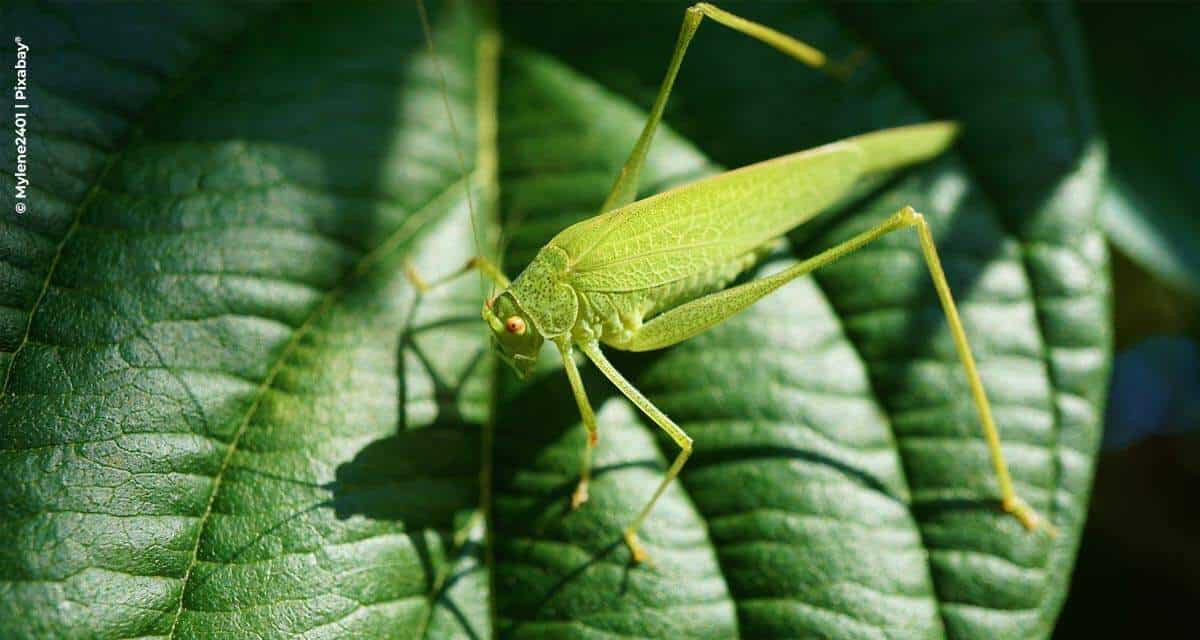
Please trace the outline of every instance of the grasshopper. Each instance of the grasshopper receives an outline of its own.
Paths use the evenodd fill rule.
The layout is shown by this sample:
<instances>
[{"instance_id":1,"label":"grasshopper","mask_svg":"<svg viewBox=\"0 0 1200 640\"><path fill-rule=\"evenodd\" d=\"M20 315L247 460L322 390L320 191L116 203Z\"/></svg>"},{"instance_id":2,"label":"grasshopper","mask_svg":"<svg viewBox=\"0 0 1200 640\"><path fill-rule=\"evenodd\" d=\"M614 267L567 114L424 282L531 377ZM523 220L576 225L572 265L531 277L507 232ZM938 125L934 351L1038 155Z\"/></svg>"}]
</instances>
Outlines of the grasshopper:
<instances>
[{"instance_id":1,"label":"grasshopper","mask_svg":"<svg viewBox=\"0 0 1200 640\"><path fill-rule=\"evenodd\" d=\"M665 348L704 332L784 285L899 229L914 228L967 379L1001 491L1000 506L1029 530L1055 530L1015 493L987 398L929 228L922 215L907 206L869 230L775 274L727 288L734 279L767 255L783 235L847 195L862 178L926 160L948 148L958 131L953 122L933 122L877 131L750 165L636 200L639 174L690 41L705 17L771 46L813 68L841 75L847 71L810 45L704 2L687 8L672 58L648 119L598 215L564 229L544 246L522 273L510 281L496 265L480 256L439 282L476 269L502 290L485 301L480 315L490 328L494 350L522 379L533 369L545 341L557 347L588 436L580 478L570 500L574 509L587 502L592 454L598 440L598 427L572 352L578 348L619 390L676 443L680 450L655 492L622 534L637 563L649 557L636 536L643 522L693 452L693 439L649 400L609 362L600 345L634 352ZM411 269L408 276L420 291L429 286Z\"/></svg>"}]
</instances>

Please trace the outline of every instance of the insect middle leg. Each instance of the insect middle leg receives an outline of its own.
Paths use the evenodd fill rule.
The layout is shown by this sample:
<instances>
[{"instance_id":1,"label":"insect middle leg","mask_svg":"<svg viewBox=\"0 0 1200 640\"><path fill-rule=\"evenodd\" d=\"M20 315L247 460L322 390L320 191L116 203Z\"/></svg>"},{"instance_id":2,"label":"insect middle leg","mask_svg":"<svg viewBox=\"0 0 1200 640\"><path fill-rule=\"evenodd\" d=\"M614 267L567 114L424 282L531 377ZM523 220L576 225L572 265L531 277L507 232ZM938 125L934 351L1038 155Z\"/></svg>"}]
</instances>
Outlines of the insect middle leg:
<instances>
[{"instance_id":1,"label":"insect middle leg","mask_svg":"<svg viewBox=\"0 0 1200 640\"><path fill-rule=\"evenodd\" d=\"M647 516L666 489L677 476L691 454L694 442L690 436L643 395L611 364L595 342L579 344L582 351L613 384L631 401L659 426L681 448L679 453L650 499L623 533L624 538L636 562L645 561L648 557L638 538L637 534Z\"/></svg>"},{"instance_id":2,"label":"insect middle leg","mask_svg":"<svg viewBox=\"0 0 1200 640\"><path fill-rule=\"evenodd\" d=\"M595 447L598 441L598 433L595 415L588 398L572 354L572 347L568 339L554 341L559 349L575 400L587 433L587 444L582 458L580 479L572 495L571 502L571 508L577 508L587 501L591 474L591 470Z\"/></svg>"}]
</instances>

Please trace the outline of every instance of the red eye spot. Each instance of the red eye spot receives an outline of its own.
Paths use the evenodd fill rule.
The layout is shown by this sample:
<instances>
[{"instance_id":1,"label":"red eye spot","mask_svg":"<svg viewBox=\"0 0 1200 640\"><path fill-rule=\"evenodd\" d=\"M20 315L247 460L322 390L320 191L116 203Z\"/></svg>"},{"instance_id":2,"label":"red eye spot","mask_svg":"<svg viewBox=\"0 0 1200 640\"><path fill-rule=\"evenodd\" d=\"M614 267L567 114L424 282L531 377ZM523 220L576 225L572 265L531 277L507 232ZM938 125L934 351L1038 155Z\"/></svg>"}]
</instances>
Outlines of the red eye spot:
<instances>
[{"instance_id":1,"label":"red eye spot","mask_svg":"<svg viewBox=\"0 0 1200 640\"><path fill-rule=\"evenodd\" d=\"M508 332L515 334L523 334L526 328L526 324L524 320L517 316L511 316L505 322L505 327Z\"/></svg>"}]
</instances>

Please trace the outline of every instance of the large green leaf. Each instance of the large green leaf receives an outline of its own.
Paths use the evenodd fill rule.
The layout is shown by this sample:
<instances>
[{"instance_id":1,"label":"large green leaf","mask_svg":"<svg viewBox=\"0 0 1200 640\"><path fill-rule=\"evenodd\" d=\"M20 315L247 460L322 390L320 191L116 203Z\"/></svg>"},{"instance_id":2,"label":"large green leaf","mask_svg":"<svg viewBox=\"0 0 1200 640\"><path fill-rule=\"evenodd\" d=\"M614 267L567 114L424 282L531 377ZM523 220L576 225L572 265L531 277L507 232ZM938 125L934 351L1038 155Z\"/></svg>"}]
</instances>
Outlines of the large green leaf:
<instances>
[{"instance_id":1,"label":"large green leaf","mask_svg":"<svg viewBox=\"0 0 1200 640\"><path fill-rule=\"evenodd\" d=\"M96 5L64 11L38 6L7 11L3 24L17 25L33 53L31 211L11 218L11 166L5 167L2 431L0 635L54 637L376 635L426 628L430 637L455 637L487 626L487 579L472 556L480 545L453 538L457 518L478 506L479 423L487 409L484 378L465 386L460 378L480 359L475 322L444 325L436 348L426 346L423 326L435 318L478 318L472 287L414 304L400 264L463 261L472 253L460 172L432 66L413 13L366 6L334 11L292 5L255 14L218 8ZM437 34L450 74L451 102L468 133L473 130L475 31L469 14L446 15Z\"/></svg>"},{"instance_id":2,"label":"large green leaf","mask_svg":"<svg viewBox=\"0 0 1200 640\"><path fill-rule=\"evenodd\" d=\"M913 237L900 235L781 291L728 323L672 350L615 361L697 440L697 453L643 531L655 564L632 566L617 534L652 491L673 448L597 375L584 371L603 431L591 501L573 513L567 506L585 439L563 375L549 356L526 384L494 369L478 319L479 283L471 277L422 297L403 278L406 261L428 276L455 270L472 251L473 234L490 246L497 210L512 230L507 266L513 274L560 227L595 211L639 128L681 18L681 6L501 6L502 59L488 54L473 10L433 7L440 68L426 55L411 6L263 7L251 12L187 7L56 11L35 6L3 10L40 57L31 167L38 179L29 215L12 217L12 164L4 164L0 344L5 372L0 409L0 636L685 637L1035 637L1048 635L1064 593L1086 504L1108 361L1106 256L1093 211L1102 173L1071 17L1058 8L745 6L739 10L843 56L860 47L872 52L849 82L823 77L710 24L698 35L668 116L689 138L663 130L643 178L646 192L714 171L878 127L952 116L967 124L959 152L896 178L798 231L765 270L810 254L911 203L930 216L994 403L1019 490L1064 531L1056 540L1030 535L995 508L996 489L965 387ZM471 229L458 147L475 188L478 230ZM458 134L447 123L439 93L443 72Z\"/></svg>"}]
</instances>

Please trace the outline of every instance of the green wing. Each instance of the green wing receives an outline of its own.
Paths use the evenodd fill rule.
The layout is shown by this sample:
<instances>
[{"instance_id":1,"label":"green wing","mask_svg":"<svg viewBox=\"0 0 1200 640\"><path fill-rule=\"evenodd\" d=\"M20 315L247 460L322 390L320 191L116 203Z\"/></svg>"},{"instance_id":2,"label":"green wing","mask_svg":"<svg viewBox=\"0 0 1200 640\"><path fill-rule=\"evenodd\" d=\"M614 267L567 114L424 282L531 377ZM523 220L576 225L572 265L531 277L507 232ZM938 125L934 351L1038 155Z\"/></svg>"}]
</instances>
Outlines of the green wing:
<instances>
[{"instance_id":1,"label":"green wing","mask_svg":"<svg viewBox=\"0 0 1200 640\"><path fill-rule=\"evenodd\" d=\"M677 281L734 260L811 218L846 194L864 174L888 170L930 157L943 150L954 136L954 124L933 123L880 131L754 164L672 189L578 223L564 230L550 242L570 255L571 285L582 291L636 291Z\"/></svg>"}]
</instances>

